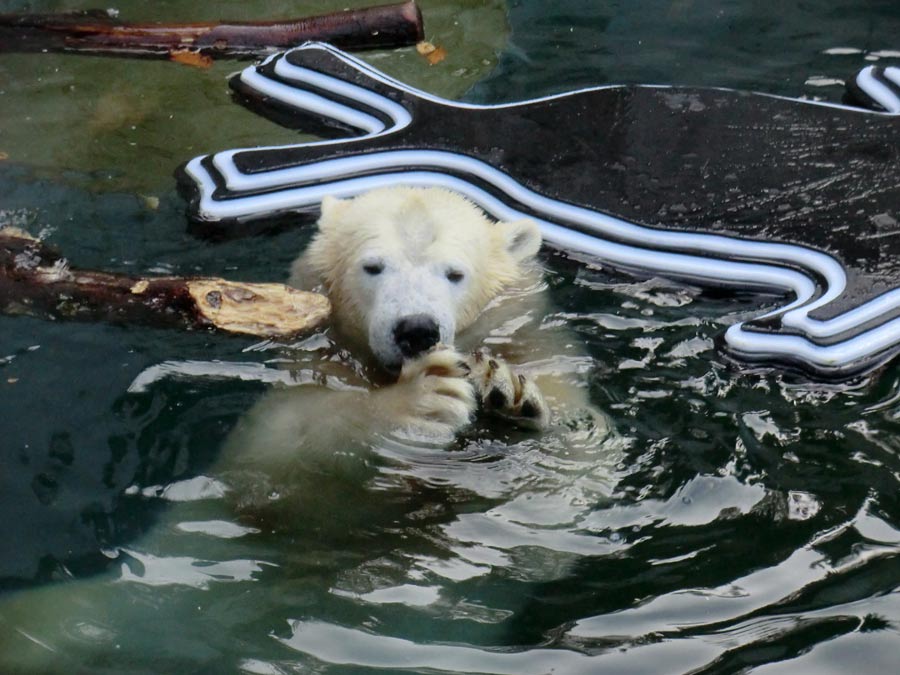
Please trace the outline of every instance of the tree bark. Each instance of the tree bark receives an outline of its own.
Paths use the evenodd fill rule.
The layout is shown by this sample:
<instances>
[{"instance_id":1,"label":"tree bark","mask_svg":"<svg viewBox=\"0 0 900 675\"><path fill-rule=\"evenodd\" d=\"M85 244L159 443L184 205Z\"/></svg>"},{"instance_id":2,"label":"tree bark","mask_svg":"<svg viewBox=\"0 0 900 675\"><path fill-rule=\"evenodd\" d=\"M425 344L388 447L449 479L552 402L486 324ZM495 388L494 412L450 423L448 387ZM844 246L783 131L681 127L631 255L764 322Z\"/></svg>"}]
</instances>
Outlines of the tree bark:
<instances>
[{"instance_id":1,"label":"tree bark","mask_svg":"<svg viewBox=\"0 0 900 675\"><path fill-rule=\"evenodd\" d=\"M233 282L218 278L162 277L138 277L72 268L65 258L24 232L9 228L0 230L0 313L22 314L58 320L94 320L191 329L217 329L225 332L264 337L285 337L312 330L325 322L330 314L330 303L324 295L297 290L281 284Z\"/></svg>"},{"instance_id":2,"label":"tree bark","mask_svg":"<svg viewBox=\"0 0 900 675\"><path fill-rule=\"evenodd\" d=\"M212 58L250 58L299 45L308 40L326 41L344 49L371 49L412 45L422 40L424 35L421 13L414 0L403 2L304 18L259 22L169 24L122 22L103 9L59 14L22 14L0 15L0 51L47 51L84 52L94 54L168 58L174 53L188 51Z\"/></svg>"}]
</instances>

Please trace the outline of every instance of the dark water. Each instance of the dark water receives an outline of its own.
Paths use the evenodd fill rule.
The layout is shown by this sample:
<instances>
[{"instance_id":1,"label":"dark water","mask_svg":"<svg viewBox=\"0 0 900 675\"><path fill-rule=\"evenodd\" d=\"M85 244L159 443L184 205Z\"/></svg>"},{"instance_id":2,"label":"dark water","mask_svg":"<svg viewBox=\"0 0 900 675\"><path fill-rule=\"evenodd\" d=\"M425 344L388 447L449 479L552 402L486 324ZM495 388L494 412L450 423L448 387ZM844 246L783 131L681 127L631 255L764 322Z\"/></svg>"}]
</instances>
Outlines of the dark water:
<instances>
[{"instance_id":1,"label":"dark water","mask_svg":"<svg viewBox=\"0 0 900 675\"><path fill-rule=\"evenodd\" d=\"M516 100L598 83L671 84L727 87L792 96L840 100L842 81L872 61L895 62L898 57L897 37L898 7L892 0L814 0L775 7L765 3L733 0L711 3L688 0L655 0L604 2L573 0L551 3L520 0L509 3L512 33L498 68L473 90L476 97L487 100Z\"/></svg>"},{"instance_id":2,"label":"dark water","mask_svg":"<svg viewBox=\"0 0 900 675\"><path fill-rule=\"evenodd\" d=\"M125 576L131 583L101 582L89 591L111 606L104 622L60 626L92 672L393 672L574 673L897 672L900 649L900 457L900 367L894 364L863 380L832 386L812 385L788 374L744 370L724 360L715 343L727 325L779 298L716 294L655 279L633 280L549 251L544 254L556 310L544 322L567 322L590 354L588 374L593 401L610 415L617 434L591 448L589 460L568 460L539 439L476 428L451 451L386 449L376 478L360 488L345 520L323 510L309 521L236 536L225 548L226 525L211 526L198 477L209 468L228 433L267 388L260 382L204 377L164 378L141 392L128 392L137 376L166 361L265 364L283 354L264 343L209 334L0 317L1 579L9 591L102 573ZM895 2L807 2L784 8L749 2L511 3L509 42L498 67L468 95L479 102L525 98L599 82L670 82L724 86L840 100L840 80L867 63L900 61L900 6ZM214 244L187 232L182 203L160 167L136 189L108 188L107 174L127 175L135 160L124 147L105 170L79 171L61 148L59 162L0 161L0 219L39 233L81 265L123 271L225 274L238 279L279 280L310 234L302 229ZM189 498L208 534L181 535L181 557L134 547L175 499ZM175 165L195 152L246 143L228 132L212 148L145 148L154 166ZM476 25L480 3L434 3L447 16L461 6ZM195 105L225 117L225 93ZM17 627L0 603L0 626L7 635ZM0 61L10 82L23 62ZM15 136L15 124L4 118L1 139ZM52 95L34 81L35 97ZM302 359L309 344L293 348Z\"/></svg>"}]
</instances>

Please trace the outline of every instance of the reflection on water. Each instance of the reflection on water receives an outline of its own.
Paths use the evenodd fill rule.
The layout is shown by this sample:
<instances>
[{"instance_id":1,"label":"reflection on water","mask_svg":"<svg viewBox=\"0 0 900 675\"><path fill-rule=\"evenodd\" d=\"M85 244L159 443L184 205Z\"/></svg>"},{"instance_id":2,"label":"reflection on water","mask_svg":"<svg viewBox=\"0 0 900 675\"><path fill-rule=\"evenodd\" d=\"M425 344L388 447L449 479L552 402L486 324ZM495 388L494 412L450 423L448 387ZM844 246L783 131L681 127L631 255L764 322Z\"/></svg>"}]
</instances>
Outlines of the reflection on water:
<instances>
[{"instance_id":1,"label":"reflection on water","mask_svg":"<svg viewBox=\"0 0 900 675\"><path fill-rule=\"evenodd\" d=\"M248 382L247 358L264 371L285 360L285 346L249 345L232 373L224 360L207 373L193 361L187 371L143 369L158 375L116 403L128 437L136 438L139 464L111 516L114 525L136 517L150 533L103 548L105 574L8 597L0 613L38 653L56 648L52 663L128 664L167 644L159 667L180 670L214 666L251 673L385 671L511 673L590 673L601 667L618 672L726 672L795 657L837 644L874 649L873 664L886 659L883 635L897 633L900 535L896 502L898 466L893 428L898 375L889 369L880 380L821 388L772 373L737 373L712 348L722 320L772 299L747 296L736 302L656 279L633 281L553 255L548 272L559 308L545 322L567 321L589 348L591 393L616 421L612 435L566 428L538 437L481 420L449 449L391 437L376 439L368 454L352 457L350 478L310 465L312 493L291 494L297 476L208 475L202 459L186 457L204 427L221 440L264 385ZM303 362L331 345L319 338L286 348ZM274 507L256 512L261 499Z\"/></svg>"},{"instance_id":2,"label":"reflection on water","mask_svg":"<svg viewBox=\"0 0 900 675\"><path fill-rule=\"evenodd\" d=\"M334 466L354 469L350 478L307 465L301 491L292 491L295 477L215 473L215 459L238 420L272 386L357 386L328 371L323 378L309 365L324 353L344 358L324 334L288 346L213 335L0 317L1 538L0 671L22 662L53 664L18 672L144 672L349 673L372 672L582 673L739 672L895 672L900 627L900 459L900 368L894 364L864 379L838 385L813 385L787 374L736 368L717 349L724 327L780 300L750 293L722 294L652 278L634 280L591 263L547 253L548 281L558 307L541 321L546 329L566 324L588 353L527 364L530 374L551 370L586 374L593 401L613 419L612 435L572 427L536 438L483 420L448 449L382 437L365 454L337 453ZM13 138L0 128L0 222L46 233L79 267L228 275L239 279L279 281L309 233L299 229L251 239L210 243L185 234L183 203L171 188L170 169L193 153L240 144L268 123L234 130L228 99L215 97L222 80L209 80L207 115L181 111L170 127L166 100L178 101L196 74L179 69L167 89L170 64L147 65L155 90L114 114L123 100L117 84L137 66L36 56L4 58L0 70L29 85L0 91L0 107L34 118ZM895 4L832 1L787 8L774 20L760 3L604 3L510 3L513 37L499 70L470 96L482 100L523 97L610 80L706 83L837 99L836 81L873 59L890 59L899 20ZM442 35L455 34L447 64L476 27L479 47L454 71L421 72L451 92L489 66L502 35L499 3L490 3L491 21L478 22L479 3L440 2ZM94 110L103 101L115 103L71 142L36 142L66 103ZM79 190L72 185L110 185L124 167L160 198ZM85 126L74 113L59 135ZM464 28L454 32L452 15L462 6ZM416 68L408 53L399 68ZM135 167L135 146L146 160Z\"/></svg>"}]
</instances>

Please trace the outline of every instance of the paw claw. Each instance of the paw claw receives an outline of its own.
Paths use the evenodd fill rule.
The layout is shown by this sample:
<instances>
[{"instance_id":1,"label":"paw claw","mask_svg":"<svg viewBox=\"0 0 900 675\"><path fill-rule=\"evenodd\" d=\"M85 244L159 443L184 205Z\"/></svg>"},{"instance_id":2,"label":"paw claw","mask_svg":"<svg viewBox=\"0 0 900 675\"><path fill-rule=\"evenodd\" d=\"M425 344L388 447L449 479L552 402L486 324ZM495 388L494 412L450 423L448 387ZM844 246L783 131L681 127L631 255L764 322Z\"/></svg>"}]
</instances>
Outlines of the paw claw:
<instances>
[{"instance_id":1,"label":"paw claw","mask_svg":"<svg viewBox=\"0 0 900 675\"><path fill-rule=\"evenodd\" d=\"M549 409L539 389L521 373L514 373L506 362L490 356L486 350L482 349L475 352L471 361L471 373L470 378L484 410L512 421L519 426L537 430L545 428L549 422Z\"/></svg>"}]
</instances>

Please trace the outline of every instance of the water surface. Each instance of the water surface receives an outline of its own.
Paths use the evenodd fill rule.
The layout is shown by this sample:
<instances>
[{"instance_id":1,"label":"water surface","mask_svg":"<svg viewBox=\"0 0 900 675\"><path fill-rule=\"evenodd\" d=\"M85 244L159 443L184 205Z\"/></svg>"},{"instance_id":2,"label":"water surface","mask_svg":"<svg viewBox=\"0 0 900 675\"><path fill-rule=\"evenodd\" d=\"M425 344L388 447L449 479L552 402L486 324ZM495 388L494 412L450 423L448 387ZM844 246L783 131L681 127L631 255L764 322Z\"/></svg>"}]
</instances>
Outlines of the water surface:
<instances>
[{"instance_id":1,"label":"water surface","mask_svg":"<svg viewBox=\"0 0 900 675\"><path fill-rule=\"evenodd\" d=\"M782 298L714 293L657 279L635 279L548 250L543 259L556 308L543 322L568 324L590 357L567 366L586 369L593 402L609 413L617 432L607 439L571 434L584 451L574 459L556 442L480 423L449 450L381 443L369 473L338 509L323 495L320 509L297 519L250 523L228 515L230 497L207 472L232 428L271 385L246 378L163 377L137 390L134 381L167 361L219 364L271 365L285 347L219 335L0 316L0 451L3 457L0 577L9 592L74 579L120 578L79 587L111 608L105 619L58 626L93 672L383 672L574 673L895 672L900 644L900 502L900 369L894 364L860 381L830 386L808 384L794 375L735 367L716 348L725 326ZM135 272L223 274L246 280L280 280L310 234L300 227L249 239L212 242L191 235L170 174L193 154L248 144L294 141L298 136L252 116L229 101L223 79L233 64L201 72L168 64L52 55L2 55L0 64L0 203L0 222L42 233L80 266ZM603 82L655 82L726 86L839 101L839 81L867 63L897 62L900 11L895 2L811 2L777 10L747 1L709 4L680 1L510 3L507 28L500 3L424 2L429 39L449 46L447 62L428 68L412 50L368 57L417 86L482 102L525 98ZM313 3L164 3L119 5L127 19L303 14ZM302 363L328 342L316 336L286 348ZM159 550L142 545L141 534L164 522L170 529ZM88 4L8 2L1 10L77 8ZM165 515L176 502L186 515L174 524Z\"/></svg>"}]
</instances>

